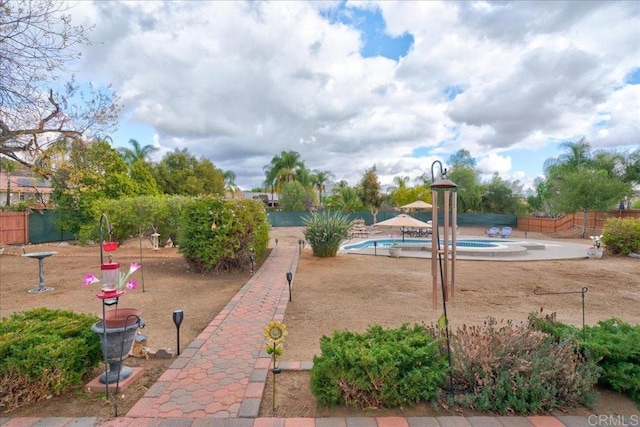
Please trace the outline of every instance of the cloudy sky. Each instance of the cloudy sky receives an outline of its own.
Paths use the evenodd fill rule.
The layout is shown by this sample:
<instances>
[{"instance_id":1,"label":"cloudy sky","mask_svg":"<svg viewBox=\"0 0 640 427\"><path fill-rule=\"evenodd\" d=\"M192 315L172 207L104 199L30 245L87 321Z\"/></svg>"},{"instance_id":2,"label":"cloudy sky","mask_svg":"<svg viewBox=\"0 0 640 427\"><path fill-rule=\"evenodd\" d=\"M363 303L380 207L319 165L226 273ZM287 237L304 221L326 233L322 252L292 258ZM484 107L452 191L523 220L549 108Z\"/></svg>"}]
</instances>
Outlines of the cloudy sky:
<instances>
[{"instance_id":1,"label":"cloudy sky","mask_svg":"<svg viewBox=\"0 0 640 427\"><path fill-rule=\"evenodd\" d=\"M544 161L559 154L558 144L586 137L595 149L631 150L640 147L640 1L443 2L307 2L175 1L109 2L78 2L71 11L74 24L96 24L90 36L94 44L86 50L76 75L95 84L112 84L125 105L117 134L112 135L115 145L126 146L130 138L161 147L157 160L170 150L187 148L190 153L210 159L218 168L234 171L243 190L263 184L265 164L282 151L296 150L309 168L332 172L335 180L345 179L355 186L365 169L375 164L383 187L391 185L394 176L416 177L430 171L433 160L445 161L461 147L469 151L487 180L496 171L505 179L518 179L527 186L541 173Z\"/></svg>"}]
</instances>

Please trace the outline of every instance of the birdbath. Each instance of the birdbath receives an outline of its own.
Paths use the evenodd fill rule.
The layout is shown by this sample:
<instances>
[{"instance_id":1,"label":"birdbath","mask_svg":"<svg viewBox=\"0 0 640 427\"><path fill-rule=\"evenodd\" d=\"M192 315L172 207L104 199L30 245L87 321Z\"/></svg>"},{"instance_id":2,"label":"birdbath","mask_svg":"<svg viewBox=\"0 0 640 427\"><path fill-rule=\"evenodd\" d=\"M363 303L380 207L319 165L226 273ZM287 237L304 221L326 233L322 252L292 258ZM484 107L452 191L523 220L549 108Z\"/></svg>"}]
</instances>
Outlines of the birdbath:
<instances>
[{"instance_id":1,"label":"birdbath","mask_svg":"<svg viewBox=\"0 0 640 427\"><path fill-rule=\"evenodd\" d=\"M53 290L55 288L45 286L44 279L44 271L43 264L44 258L51 256L57 253L52 251L44 251L42 252L36 252L25 254L23 256L35 259L38 259L39 265L39 284L37 288L30 289L28 292L31 293L39 293Z\"/></svg>"}]
</instances>

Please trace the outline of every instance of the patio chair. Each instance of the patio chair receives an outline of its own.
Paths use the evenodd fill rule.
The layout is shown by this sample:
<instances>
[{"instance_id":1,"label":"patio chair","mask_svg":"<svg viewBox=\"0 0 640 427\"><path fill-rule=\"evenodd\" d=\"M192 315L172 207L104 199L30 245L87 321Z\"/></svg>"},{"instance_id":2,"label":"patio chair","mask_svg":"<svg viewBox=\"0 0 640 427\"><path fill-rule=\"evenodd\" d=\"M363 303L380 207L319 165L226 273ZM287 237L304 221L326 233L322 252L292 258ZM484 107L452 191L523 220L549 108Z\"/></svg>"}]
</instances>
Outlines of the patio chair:
<instances>
[{"instance_id":1,"label":"patio chair","mask_svg":"<svg viewBox=\"0 0 640 427\"><path fill-rule=\"evenodd\" d=\"M485 231L485 234L489 237L494 237L500 235L500 231L498 227L491 227L489 230Z\"/></svg>"},{"instance_id":2,"label":"patio chair","mask_svg":"<svg viewBox=\"0 0 640 427\"><path fill-rule=\"evenodd\" d=\"M502 238L506 238L510 236L512 229L512 227L503 227L501 231L500 230L500 235Z\"/></svg>"}]
</instances>

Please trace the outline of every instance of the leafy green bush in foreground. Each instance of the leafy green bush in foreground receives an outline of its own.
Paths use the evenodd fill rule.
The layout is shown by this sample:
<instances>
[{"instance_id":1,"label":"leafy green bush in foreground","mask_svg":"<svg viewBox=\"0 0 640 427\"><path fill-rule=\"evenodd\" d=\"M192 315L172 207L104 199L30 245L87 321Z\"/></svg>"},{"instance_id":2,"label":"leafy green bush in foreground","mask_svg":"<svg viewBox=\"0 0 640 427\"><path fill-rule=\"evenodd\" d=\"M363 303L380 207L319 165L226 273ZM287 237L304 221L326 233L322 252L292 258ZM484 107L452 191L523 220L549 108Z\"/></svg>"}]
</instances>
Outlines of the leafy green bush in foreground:
<instances>
[{"instance_id":1,"label":"leafy green bush in foreground","mask_svg":"<svg viewBox=\"0 0 640 427\"><path fill-rule=\"evenodd\" d=\"M585 341L582 340L582 330L570 325L563 324L557 321L554 313L544 317L530 315L530 323L536 328L554 335L558 339L574 338L580 340L580 345L584 352L596 361L603 371L599 381L601 385L614 391L626 394L640 404L640 325L633 326L614 318L599 322L594 326L585 326Z\"/></svg>"},{"instance_id":2,"label":"leafy green bush in foreground","mask_svg":"<svg viewBox=\"0 0 640 427\"><path fill-rule=\"evenodd\" d=\"M93 316L61 310L52 310L45 308L37 308L26 312L16 313L0 320L0 404L7 412L28 403L43 399L51 395L59 395L69 387L81 385L84 379L102 360L102 355L99 336L89 328L98 320Z\"/></svg>"},{"instance_id":3,"label":"leafy green bush in foreground","mask_svg":"<svg viewBox=\"0 0 640 427\"><path fill-rule=\"evenodd\" d=\"M448 369L446 359L439 350L437 341L425 333L424 329L417 325L411 328L404 324L401 328L384 330L381 326L372 326L363 334L348 332L335 332L331 338L324 336L320 340L321 356L314 356L314 364L311 374L311 389L320 404L331 406L342 404L353 406L363 409L382 407L395 407L430 400L436 397L445 379Z\"/></svg>"}]
</instances>

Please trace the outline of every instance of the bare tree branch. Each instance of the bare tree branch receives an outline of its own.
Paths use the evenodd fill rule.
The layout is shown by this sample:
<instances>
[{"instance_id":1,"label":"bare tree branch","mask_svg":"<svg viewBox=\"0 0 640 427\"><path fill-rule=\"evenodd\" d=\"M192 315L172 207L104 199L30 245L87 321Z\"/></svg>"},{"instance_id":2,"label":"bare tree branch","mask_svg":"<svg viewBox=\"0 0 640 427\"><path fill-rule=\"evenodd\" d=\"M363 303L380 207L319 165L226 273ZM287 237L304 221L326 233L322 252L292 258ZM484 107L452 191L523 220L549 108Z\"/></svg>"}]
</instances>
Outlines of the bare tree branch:
<instances>
[{"instance_id":1,"label":"bare tree branch","mask_svg":"<svg viewBox=\"0 0 640 427\"><path fill-rule=\"evenodd\" d=\"M68 12L72 7L67 3L50 0L0 0L0 153L29 167L47 147L59 140L99 137L115 127L120 109L118 96L109 88L97 90L90 86L82 91L73 78L65 85L64 94L44 88L67 72L66 65L80 56L79 45L91 45L85 34L90 29L72 25Z\"/></svg>"}]
</instances>

